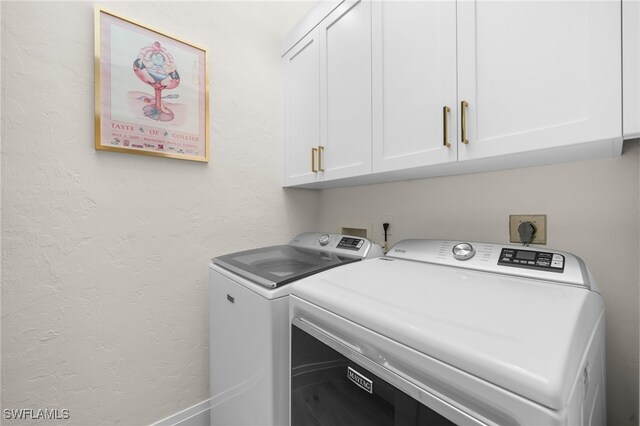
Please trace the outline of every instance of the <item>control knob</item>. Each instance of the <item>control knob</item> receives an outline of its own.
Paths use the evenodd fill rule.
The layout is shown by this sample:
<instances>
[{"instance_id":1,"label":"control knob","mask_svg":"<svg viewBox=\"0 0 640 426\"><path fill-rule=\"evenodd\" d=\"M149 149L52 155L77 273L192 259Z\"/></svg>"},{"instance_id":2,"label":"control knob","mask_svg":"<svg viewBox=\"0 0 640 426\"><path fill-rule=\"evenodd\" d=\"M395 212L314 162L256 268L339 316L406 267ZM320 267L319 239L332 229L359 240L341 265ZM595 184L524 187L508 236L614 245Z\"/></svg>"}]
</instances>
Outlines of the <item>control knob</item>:
<instances>
[{"instance_id":1,"label":"control knob","mask_svg":"<svg viewBox=\"0 0 640 426\"><path fill-rule=\"evenodd\" d=\"M320 236L319 240L319 244L322 246L324 246L328 244L330 238L328 234L324 234Z\"/></svg>"},{"instance_id":2,"label":"control knob","mask_svg":"<svg viewBox=\"0 0 640 426\"><path fill-rule=\"evenodd\" d=\"M454 246L452 251L455 259L460 260L467 260L473 257L476 252L472 245L468 243L459 243Z\"/></svg>"}]
</instances>

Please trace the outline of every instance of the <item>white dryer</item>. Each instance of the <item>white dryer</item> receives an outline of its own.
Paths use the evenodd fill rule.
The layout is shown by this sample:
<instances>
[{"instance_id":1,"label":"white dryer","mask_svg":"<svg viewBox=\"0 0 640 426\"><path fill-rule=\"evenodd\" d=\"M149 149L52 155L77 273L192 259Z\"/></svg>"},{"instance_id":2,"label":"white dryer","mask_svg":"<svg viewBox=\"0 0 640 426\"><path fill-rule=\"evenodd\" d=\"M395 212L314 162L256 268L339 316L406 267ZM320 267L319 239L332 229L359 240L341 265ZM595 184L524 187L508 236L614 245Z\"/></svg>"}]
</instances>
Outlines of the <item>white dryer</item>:
<instances>
[{"instance_id":1,"label":"white dryer","mask_svg":"<svg viewBox=\"0 0 640 426\"><path fill-rule=\"evenodd\" d=\"M387 256L325 272L297 282L291 288L291 425L410 425L415 424L474 425L606 425L605 388L604 306L600 293L583 262L574 255L553 250L493 244L426 240L406 240L395 245Z\"/></svg>"},{"instance_id":2,"label":"white dryer","mask_svg":"<svg viewBox=\"0 0 640 426\"><path fill-rule=\"evenodd\" d=\"M289 423L288 388L289 348L289 295L292 282L319 272L383 254L380 247L363 238L332 234L306 233L296 237L287 245L272 246L229 254L212 259L209 275L210 321L210 357L211 425L284 425Z\"/></svg>"}]
</instances>

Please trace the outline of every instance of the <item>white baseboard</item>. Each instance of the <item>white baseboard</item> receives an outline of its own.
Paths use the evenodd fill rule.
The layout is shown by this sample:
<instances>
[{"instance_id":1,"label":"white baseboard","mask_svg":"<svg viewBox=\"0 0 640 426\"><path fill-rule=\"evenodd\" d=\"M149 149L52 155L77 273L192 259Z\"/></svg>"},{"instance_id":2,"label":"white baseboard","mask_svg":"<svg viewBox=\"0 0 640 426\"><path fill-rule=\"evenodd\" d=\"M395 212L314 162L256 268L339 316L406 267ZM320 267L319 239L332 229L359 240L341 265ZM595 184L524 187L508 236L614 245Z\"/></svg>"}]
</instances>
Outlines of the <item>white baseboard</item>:
<instances>
[{"instance_id":1,"label":"white baseboard","mask_svg":"<svg viewBox=\"0 0 640 426\"><path fill-rule=\"evenodd\" d=\"M165 418L157 422L152 424L152 426L210 426L210 398L186 409Z\"/></svg>"}]
</instances>

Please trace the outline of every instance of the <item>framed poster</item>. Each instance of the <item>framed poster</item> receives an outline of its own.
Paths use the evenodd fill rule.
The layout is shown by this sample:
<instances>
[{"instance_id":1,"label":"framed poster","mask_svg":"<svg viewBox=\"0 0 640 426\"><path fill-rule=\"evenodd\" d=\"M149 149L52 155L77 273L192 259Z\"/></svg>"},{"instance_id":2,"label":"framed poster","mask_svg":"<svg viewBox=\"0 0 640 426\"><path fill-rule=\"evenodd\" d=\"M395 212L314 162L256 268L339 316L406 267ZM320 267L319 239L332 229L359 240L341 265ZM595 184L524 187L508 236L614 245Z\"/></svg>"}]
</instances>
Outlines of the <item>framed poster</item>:
<instances>
[{"instance_id":1,"label":"framed poster","mask_svg":"<svg viewBox=\"0 0 640 426\"><path fill-rule=\"evenodd\" d=\"M209 131L207 61L207 50L100 8L95 8L95 149L207 162L209 159Z\"/></svg>"}]
</instances>

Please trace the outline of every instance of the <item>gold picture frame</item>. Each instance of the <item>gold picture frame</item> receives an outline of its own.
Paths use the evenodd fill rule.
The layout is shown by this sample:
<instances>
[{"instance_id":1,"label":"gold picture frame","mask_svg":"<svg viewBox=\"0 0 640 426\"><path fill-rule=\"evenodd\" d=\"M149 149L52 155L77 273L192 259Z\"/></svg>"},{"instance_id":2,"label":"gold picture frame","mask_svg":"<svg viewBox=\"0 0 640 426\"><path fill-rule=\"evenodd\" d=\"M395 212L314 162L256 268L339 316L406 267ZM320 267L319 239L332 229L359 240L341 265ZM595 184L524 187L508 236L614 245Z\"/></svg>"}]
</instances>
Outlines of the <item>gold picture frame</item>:
<instances>
[{"instance_id":1,"label":"gold picture frame","mask_svg":"<svg viewBox=\"0 0 640 426\"><path fill-rule=\"evenodd\" d=\"M95 149L102 150L204 162L208 162L210 154L208 56L207 49L96 6L95 17Z\"/></svg>"}]
</instances>

